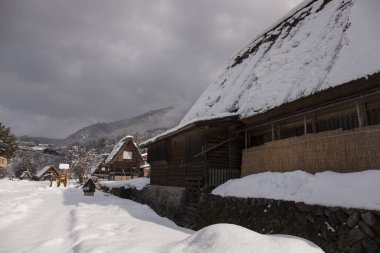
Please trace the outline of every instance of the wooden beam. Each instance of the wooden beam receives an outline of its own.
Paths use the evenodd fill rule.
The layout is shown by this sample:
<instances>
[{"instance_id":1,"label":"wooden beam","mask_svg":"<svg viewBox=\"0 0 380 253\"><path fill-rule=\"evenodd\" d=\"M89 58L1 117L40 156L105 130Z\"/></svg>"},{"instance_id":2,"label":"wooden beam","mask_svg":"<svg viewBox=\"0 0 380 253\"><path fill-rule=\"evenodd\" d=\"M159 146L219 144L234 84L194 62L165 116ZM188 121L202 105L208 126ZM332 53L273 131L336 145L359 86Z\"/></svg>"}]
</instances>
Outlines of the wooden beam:
<instances>
[{"instance_id":1,"label":"wooden beam","mask_svg":"<svg viewBox=\"0 0 380 253\"><path fill-rule=\"evenodd\" d=\"M367 125L368 123L366 112L365 104L359 102L355 102L357 114L359 125L359 127L362 127Z\"/></svg>"},{"instance_id":2,"label":"wooden beam","mask_svg":"<svg viewBox=\"0 0 380 253\"><path fill-rule=\"evenodd\" d=\"M236 136L230 138L226 140L225 140L214 146L197 154L196 154L192 157L195 158L204 154L219 147L220 146L224 145L224 144L229 142L236 138Z\"/></svg>"}]
</instances>

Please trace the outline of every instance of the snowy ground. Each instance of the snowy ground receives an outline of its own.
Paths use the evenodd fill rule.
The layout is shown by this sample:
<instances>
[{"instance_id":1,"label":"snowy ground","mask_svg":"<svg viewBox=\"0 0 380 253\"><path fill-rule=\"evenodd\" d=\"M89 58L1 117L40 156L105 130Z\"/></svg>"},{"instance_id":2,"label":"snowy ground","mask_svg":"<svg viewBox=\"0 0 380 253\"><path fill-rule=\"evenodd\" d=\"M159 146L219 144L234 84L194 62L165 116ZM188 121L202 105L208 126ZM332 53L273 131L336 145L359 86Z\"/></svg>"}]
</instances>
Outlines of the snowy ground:
<instances>
[{"instance_id":1,"label":"snowy ground","mask_svg":"<svg viewBox=\"0 0 380 253\"><path fill-rule=\"evenodd\" d=\"M225 196L261 198L278 199L330 206L361 208L373 210L380 210L380 170L369 170L367 171L352 173L342 173L328 172L318 173L314 175L301 171L282 173L267 172L250 175L239 179L230 180L216 188L212 193L216 195Z\"/></svg>"},{"instance_id":2,"label":"snowy ground","mask_svg":"<svg viewBox=\"0 0 380 253\"><path fill-rule=\"evenodd\" d=\"M220 224L208 227L197 232L179 227L169 220L159 216L148 207L131 201L108 195L102 192L96 192L94 197L84 197L81 188L77 189L72 186L68 188L48 188L48 182L36 182L0 180L0 252L26 252L30 253L37 252L271 252L314 253L323 251L313 244L300 238L287 236L261 235L236 225Z\"/></svg>"}]
</instances>

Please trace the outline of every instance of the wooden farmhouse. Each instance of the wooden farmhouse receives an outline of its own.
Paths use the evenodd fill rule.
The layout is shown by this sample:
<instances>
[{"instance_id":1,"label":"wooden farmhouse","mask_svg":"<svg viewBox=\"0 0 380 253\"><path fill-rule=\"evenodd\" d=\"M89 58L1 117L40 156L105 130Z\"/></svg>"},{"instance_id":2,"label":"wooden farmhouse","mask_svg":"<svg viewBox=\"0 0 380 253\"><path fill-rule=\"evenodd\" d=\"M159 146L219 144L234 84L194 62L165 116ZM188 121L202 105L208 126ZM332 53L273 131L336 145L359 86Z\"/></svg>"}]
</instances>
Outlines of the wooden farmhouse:
<instances>
[{"instance_id":1,"label":"wooden farmhouse","mask_svg":"<svg viewBox=\"0 0 380 253\"><path fill-rule=\"evenodd\" d=\"M38 181L50 180L51 177L57 178L59 174L58 170L52 165L47 165L49 166L46 166L37 172L34 178Z\"/></svg>"},{"instance_id":2,"label":"wooden farmhouse","mask_svg":"<svg viewBox=\"0 0 380 253\"><path fill-rule=\"evenodd\" d=\"M312 173L323 171L348 172L380 168L380 51L378 46L380 41L380 16L373 12L374 4L380 11L380 1L347 1L334 0L326 1L311 0L303 2L277 23L258 36L249 44L233 56L225 70L216 82L209 86L181 121L179 126L141 144L148 149L148 161L151 166L151 185L158 185L210 189L232 178L268 171L286 171L302 170ZM364 20L358 18L363 11L372 17Z\"/></svg>"},{"instance_id":3,"label":"wooden farmhouse","mask_svg":"<svg viewBox=\"0 0 380 253\"><path fill-rule=\"evenodd\" d=\"M133 178L142 176L142 172L139 167L145 163L142 157L138 147L134 142L132 136L126 136L119 141L115 146L110 154L105 161L105 169L109 176L109 180L125 180ZM104 168L100 166L101 169Z\"/></svg>"},{"instance_id":4,"label":"wooden farmhouse","mask_svg":"<svg viewBox=\"0 0 380 253\"><path fill-rule=\"evenodd\" d=\"M32 176L29 171L23 171L20 176L20 179L23 180L32 180L33 177Z\"/></svg>"}]
</instances>

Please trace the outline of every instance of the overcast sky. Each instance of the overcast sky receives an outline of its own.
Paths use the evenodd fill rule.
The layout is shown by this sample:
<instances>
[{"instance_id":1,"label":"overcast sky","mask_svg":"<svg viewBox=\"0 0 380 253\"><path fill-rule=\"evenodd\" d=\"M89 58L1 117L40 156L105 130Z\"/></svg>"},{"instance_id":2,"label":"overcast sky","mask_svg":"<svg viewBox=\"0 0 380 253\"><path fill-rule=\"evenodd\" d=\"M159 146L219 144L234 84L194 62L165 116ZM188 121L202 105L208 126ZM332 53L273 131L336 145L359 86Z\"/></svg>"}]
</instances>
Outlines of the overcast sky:
<instances>
[{"instance_id":1,"label":"overcast sky","mask_svg":"<svg viewBox=\"0 0 380 253\"><path fill-rule=\"evenodd\" d=\"M24 135L63 138L82 127L97 122L107 122L132 117L153 109L158 109L169 105L187 108L191 106L206 87L214 81L226 65L231 55L247 44L259 33L285 14L301 0L111 0L0 0L0 121L11 128L16 135Z\"/></svg>"}]
</instances>

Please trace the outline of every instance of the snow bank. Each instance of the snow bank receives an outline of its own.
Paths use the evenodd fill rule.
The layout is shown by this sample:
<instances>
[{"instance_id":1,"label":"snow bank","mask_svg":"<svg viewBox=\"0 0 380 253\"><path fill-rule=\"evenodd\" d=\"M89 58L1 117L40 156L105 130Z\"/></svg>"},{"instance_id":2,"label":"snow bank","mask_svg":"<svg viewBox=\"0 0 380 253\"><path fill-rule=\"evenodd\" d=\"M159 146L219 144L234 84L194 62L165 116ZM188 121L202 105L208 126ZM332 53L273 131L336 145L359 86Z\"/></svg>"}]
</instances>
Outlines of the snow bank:
<instances>
[{"instance_id":1,"label":"snow bank","mask_svg":"<svg viewBox=\"0 0 380 253\"><path fill-rule=\"evenodd\" d=\"M139 178L132 179L128 180L114 181L100 181L99 184L103 186L105 186L111 189L114 188L118 188L122 187L127 188L136 188L137 190L141 190L150 183L150 178L141 177Z\"/></svg>"},{"instance_id":2,"label":"snow bank","mask_svg":"<svg viewBox=\"0 0 380 253\"><path fill-rule=\"evenodd\" d=\"M369 170L364 172L348 173L322 172L314 175L301 171L282 173L278 173L268 172L250 175L239 179L230 180L213 190L211 194L223 196L230 196L246 198L262 198L286 200L328 206L336 206L350 208L360 208L374 210L380 210L380 170Z\"/></svg>"},{"instance_id":3,"label":"snow bank","mask_svg":"<svg viewBox=\"0 0 380 253\"><path fill-rule=\"evenodd\" d=\"M323 252L319 247L308 241L293 236L271 235L263 235L239 226L230 224L219 224L215 225L209 226L193 234L186 239L174 246L169 252L184 252L188 253L209 252L246 252L265 253L269 252L278 253L321 253Z\"/></svg>"}]
</instances>

